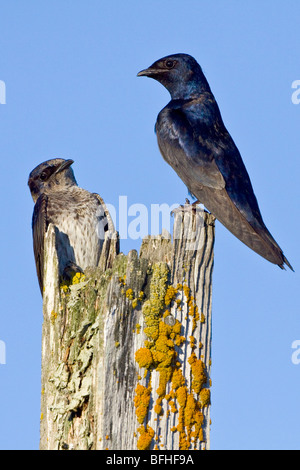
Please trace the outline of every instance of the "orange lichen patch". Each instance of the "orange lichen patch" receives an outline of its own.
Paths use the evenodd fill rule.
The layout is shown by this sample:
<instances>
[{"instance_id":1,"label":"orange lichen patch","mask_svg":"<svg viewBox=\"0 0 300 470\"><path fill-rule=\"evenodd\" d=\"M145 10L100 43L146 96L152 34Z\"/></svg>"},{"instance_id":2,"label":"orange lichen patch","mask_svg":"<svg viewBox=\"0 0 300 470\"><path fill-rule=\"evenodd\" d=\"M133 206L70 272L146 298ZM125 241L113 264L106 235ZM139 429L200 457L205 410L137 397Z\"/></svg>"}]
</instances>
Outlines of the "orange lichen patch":
<instances>
[{"instance_id":1,"label":"orange lichen patch","mask_svg":"<svg viewBox=\"0 0 300 470\"><path fill-rule=\"evenodd\" d=\"M141 424L143 423L148 411L149 403L150 402L151 388L150 386L146 387L142 385L138 384L135 390L134 404L136 409L136 414L138 422Z\"/></svg>"},{"instance_id":2,"label":"orange lichen patch","mask_svg":"<svg viewBox=\"0 0 300 470\"><path fill-rule=\"evenodd\" d=\"M170 315L170 311L168 310L166 310L163 315L162 318L164 319Z\"/></svg>"},{"instance_id":3,"label":"orange lichen patch","mask_svg":"<svg viewBox=\"0 0 300 470\"><path fill-rule=\"evenodd\" d=\"M181 425L178 430L180 431L180 449L185 450L189 449L192 443L196 444L197 440L199 439L200 435L203 436L203 432L201 435L202 426L204 418L200 410L199 403L195 399L192 393L187 395L186 403L184 409L180 412Z\"/></svg>"},{"instance_id":4,"label":"orange lichen patch","mask_svg":"<svg viewBox=\"0 0 300 470\"><path fill-rule=\"evenodd\" d=\"M174 401L172 400L169 401L170 410L173 414L178 412L178 410L176 406Z\"/></svg>"},{"instance_id":5,"label":"orange lichen patch","mask_svg":"<svg viewBox=\"0 0 300 470\"><path fill-rule=\"evenodd\" d=\"M200 359L197 359L195 353L193 352L188 360L189 364L191 365L192 377L192 389L196 392L194 393L199 394L203 386L207 381L207 376L205 370L205 366L204 362Z\"/></svg>"},{"instance_id":6,"label":"orange lichen patch","mask_svg":"<svg viewBox=\"0 0 300 470\"><path fill-rule=\"evenodd\" d=\"M179 284L175 287L168 284L168 266L163 263L157 263L153 267L149 298L142 304L142 310L146 327L144 331L147 337L143 347L136 352L135 359L139 366L144 369L144 379L151 381L153 370L159 374L159 384L156 391L157 397L153 405L153 410L157 415L157 423L165 408L164 402L167 402L168 408L165 412L167 419L171 413L177 413L177 426L172 427L172 432L178 431L179 435L179 449L186 450L197 447L197 442L203 441L203 434L202 427L204 418L201 410L210 403L210 392L208 388L203 388L208 381L204 362L195 355L197 340L193 333L199 323L200 317L198 309L189 287L185 284ZM145 421L149 408L152 391L150 384L146 387L139 384L136 388L134 401L138 423L146 425L138 428L140 435L138 442L138 449L146 449L150 447L154 433L153 429L147 426ZM188 361L191 368L191 379L190 390L182 369L182 365L179 359L180 347L186 339L184 328L180 322L173 315L181 304L187 306L187 315L192 318L192 333L189 337L189 345L192 351ZM203 346L199 341L199 349ZM157 435L154 441L158 441Z\"/></svg>"},{"instance_id":7,"label":"orange lichen patch","mask_svg":"<svg viewBox=\"0 0 300 470\"><path fill-rule=\"evenodd\" d=\"M154 407L154 410L156 414L160 415L162 412L162 406L160 404L156 404Z\"/></svg>"},{"instance_id":8,"label":"orange lichen patch","mask_svg":"<svg viewBox=\"0 0 300 470\"><path fill-rule=\"evenodd\" d=\"M182 287L185 296L186 298L187 303L190 299L190 289L185 283Z\"/></svg>"},{"instance_id":9,"label":"orange lichen patch","mask_svg":"<svg viewBox=\"0 0 300 470\"><path fill-rule=\"evenodd\" d=\"M210 390L206 388L203 388L200 392L200 401L202 408L207 407L210 403Z\"/></svg>"},{"instance_id":10,"label":"orange lichen patch","mask_svg":"<svg viewBox=\"0 0 300 470\"><path fill-rule=\"evenodd\" d=\"M180 334L182 328L182 324L177 320L176 319L175 323L172 328L172 333L178 335Z\"/></svg>"},{"instance_id":11,"label":"orange lichen patch","mask_svg":"<svg viewBox=\"0 0 300 470\"><path fill-rule=\"evenodd\" d=\"M188 429L189 432L191 432L192 427L195 426L195 430L193 434L193 437L197 437L197 433L200 429L204 419L202 414L199 408L199 404L195 399L192 393L190 393L187 397L187 401L185 409L185 424Z\"/></svg>"},{"instance_id":12,"label":"orange lichen patch","mask_svg":"<svg viewBox=\"0 0 300 470\"><path fill-rule=\"evenodd\" d=\"M160 370L159 381L159 386L156 391L158 396L164 398L165 398L166 394L166 387L168 383L170 380L172 373L172 369L171 367L167 367Z\"/></svg>"},{"instance_id":13,"label":"orange lichen patch","mask_svg":"<svg viewBox=\"0 0 300 470\"><path fill-rule=\"evenodd\" d=\"M187 305L188 307L188 315L193 318L192 331L194 331L197 326L197 322L199 321L200 317L199 311L194 298L195 297L191 296L191 291L189 287L185 284L182 287Z\"/></svg>"},{"instance_id":14,"label":"orange lichen patch","mask_svg":"<svg viewBox=\"0 0 300 470\"><path fill-rule=\"evenodd\" d=\"M190 345L191 349L194 349L196 346L196 340L194 336L191 336L189 337L190 341Z\"/></svg>"},{"instance_id":15,"label":"orange lichen patch","mask_svg":"<svg viewBox=\"0 0 300 470\"><path fill-rule=\"evenodd\" d=\"M187 397L187 387L185 386L180 386L176 392L176 397L181 408L185 408Z\"/></svg>"},{"instance_id":16,"label":"orange lichen patch","mask_svg":"<svg viewBox=\"0 0 300 470\"><path fill-rule=\"evenodd\" d=\"M179 347L185 342L186 338L183 336L177 335L175 338L175 342L174 340L175 345Z\"/></svg>"},{"instance_id":17,"label":"orange lichen patch","mask_svg":"<svg viewBox=\"0 0 300 470\"><path fill-rule=\"evenodd\" d=\"M153 363L153 358L150 349L146 348L140 348L135 354L135 359L136 361L139 365L139 367L149 369Z\"/></svg>"},{"instance_id":18,"label":"orange lichen patch","mask_svg":"<svg viewBox=\"0 0 300 470\"><path fill-rule=\"evenodd\" d=\"M172 376L172 386L173 390L177 390L176 389L185 385L185 378L183 377L182 370L179 368L178 368L174 370Z\"/></svg>"},{"instance_id":19,"label":"orange lichen patch","mask_svg":"<svg viewBox=\"0 0 300 470\"><path fill-rule=\"evenodd\" d=\"M162 369L171 366L175 353L174 346L174 342L170 338L170 334L172 330L172 326L168 325L161 321L158 325L158 336L154 346L151 348L153 357L156 364L156 368Z\"/></svg>"},{"instance_id":20,"label":"orange lichen patch","mask_svg":"<svg viewBox=\"0 0 300 470\"><path fill-rule=\"evenodd\" d=\"M144 427L145 426L141 426L137 429L140 434L140 435L138 439L137 446L138 450L146 450L150 448L151 443L154 436L154 431L150 426Z\"/></svg>"}]
</instances>

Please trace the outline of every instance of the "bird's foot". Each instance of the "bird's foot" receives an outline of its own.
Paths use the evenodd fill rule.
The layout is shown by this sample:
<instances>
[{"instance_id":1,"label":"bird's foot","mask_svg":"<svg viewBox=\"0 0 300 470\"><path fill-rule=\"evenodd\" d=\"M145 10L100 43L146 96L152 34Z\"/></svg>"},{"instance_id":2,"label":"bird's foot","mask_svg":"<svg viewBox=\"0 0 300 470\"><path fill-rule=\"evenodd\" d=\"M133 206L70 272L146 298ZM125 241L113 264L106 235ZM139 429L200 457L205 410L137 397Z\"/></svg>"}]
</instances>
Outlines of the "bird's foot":
<instances>
[{"instance_id":1,"label":"bird's foot","mask_svg":"<svg viewBox=\"0 0 300 470\"><path fill-rule=\"evenodd\" d=\"M77 284L85 279L85 276L83 270L75 263L71 261L69 262L68 262L63 271L60 284L63 289L68 290L69 285Z\"/></svg>"},{"instance_id":2,"label":"bird's foot","mask_svg":"<svg viewBox=\"0 0 300 470\"><path fill-rule=\"evenodd\" d=\"M189 212L191 211L195 213L197 208L196 209L197 204L200 204L200 201L196 201L191 204L188 198L186 198L185 204L178 207L171 211L171 216L172 216L176 213L181 212L185 212L185 211Z\"/></svg>"}]
</instances>

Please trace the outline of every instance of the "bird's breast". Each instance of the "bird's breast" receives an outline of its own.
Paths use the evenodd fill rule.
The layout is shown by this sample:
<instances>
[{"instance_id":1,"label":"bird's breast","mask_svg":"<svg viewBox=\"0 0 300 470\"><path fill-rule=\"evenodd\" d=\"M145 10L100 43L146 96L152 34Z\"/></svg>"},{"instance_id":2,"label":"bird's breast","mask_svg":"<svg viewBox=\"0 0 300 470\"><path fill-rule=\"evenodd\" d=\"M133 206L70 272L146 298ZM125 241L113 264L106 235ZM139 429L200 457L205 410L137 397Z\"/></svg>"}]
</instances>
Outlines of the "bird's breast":
<instances>
[{"instance_id":1,"label":"bird's breast","mask_svg":"<svg viewBox=\"0 0 300 470\"><path fill-rule=\"evenodd\" d=\"M69 199L65 197L62 205L62 199L50 198L50 203L48 207L49 222L53 223L58 229L60 233L60 241L57 247L59 258L68 258L73 253L72 261L73 261L84 270L87 266L97 266L101 252L104 238L104 232L103 209L98 200L93 195L79 192L74 194Z\"/></svg>"}]
</instances>

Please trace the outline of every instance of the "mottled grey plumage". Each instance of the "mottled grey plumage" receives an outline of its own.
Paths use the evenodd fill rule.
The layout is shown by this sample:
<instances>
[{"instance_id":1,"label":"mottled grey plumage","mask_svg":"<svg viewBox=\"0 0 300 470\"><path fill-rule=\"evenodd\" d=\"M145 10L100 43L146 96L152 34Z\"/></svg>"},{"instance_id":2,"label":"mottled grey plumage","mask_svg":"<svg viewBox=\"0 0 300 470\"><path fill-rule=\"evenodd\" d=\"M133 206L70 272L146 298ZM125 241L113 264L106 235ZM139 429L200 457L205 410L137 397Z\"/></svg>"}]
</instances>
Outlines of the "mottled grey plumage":
<instances>
[{"instance_id":1,"label":"mottled grey plumage","mask_svg":"<svg viewBox=\"0 0 300 470\"><path fill-rule=\"evenodd\" d=\"M97 194L91 193L78 186L71 166L74 160L67 160L56 158L40 164L30 173L28 183L35 204L32 221L34 253L38 278L41 291L43 293L44 245L44 237L50 222L57 227L57 251L59 263L59 275L68 279L68 272L81 272L89 266L98 266L106 230L114 231L113 223L101 197Z\"/></svg>"},{"instance_id":2,"label":"mottled grey plumage","mask_svg":"<svg viewBox=\"0 0 300 470\"><path fill-rule=\"evenodd\" d=\"M193 195L229 230L244 243L266 259L282 268L286 265L292 268L282 251L264 224L249 176L236 145L225 127L217 104L201 68L194 58L186 54L175 54L158 60L148 68L139 72L137 76L147 76L157 80L171 93L171 100L158 116L155 127L159 148L163 157L174 169Z\"/></svg>"}]
</instances>

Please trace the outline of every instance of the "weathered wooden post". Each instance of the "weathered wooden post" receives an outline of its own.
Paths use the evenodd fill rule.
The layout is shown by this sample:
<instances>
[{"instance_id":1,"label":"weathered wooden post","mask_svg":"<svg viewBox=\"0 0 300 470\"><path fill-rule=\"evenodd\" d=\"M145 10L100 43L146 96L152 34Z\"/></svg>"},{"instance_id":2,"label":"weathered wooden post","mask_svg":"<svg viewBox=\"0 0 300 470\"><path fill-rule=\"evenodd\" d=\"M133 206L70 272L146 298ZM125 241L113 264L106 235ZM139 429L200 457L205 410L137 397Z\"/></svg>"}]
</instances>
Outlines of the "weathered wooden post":
<instances>
[{"instance_id":1,"label":"weathered wooden post","mask_svg":"<svg viewBox=\"0 0 300 470\"><path fill-rule=\"evenodd\" d=\"M165 450L208 449L210 424L211 310L211 298L214 236L214 217L198 208L194 211L176 212L172 240L168 232L156 237L146 237L142 243L139 256L134 249L126 256L118 251L117 234L106 240L99 268L88 271L83 277L75 277L70 286L59 286L55 240L55 227L49 226L45 243L45 284L43 312L41 426L40 449L92 449L131 450L156 449Z\"/></svg>"}]
</instances>

